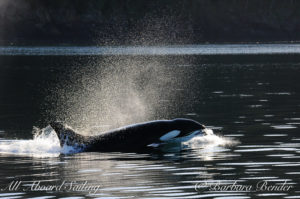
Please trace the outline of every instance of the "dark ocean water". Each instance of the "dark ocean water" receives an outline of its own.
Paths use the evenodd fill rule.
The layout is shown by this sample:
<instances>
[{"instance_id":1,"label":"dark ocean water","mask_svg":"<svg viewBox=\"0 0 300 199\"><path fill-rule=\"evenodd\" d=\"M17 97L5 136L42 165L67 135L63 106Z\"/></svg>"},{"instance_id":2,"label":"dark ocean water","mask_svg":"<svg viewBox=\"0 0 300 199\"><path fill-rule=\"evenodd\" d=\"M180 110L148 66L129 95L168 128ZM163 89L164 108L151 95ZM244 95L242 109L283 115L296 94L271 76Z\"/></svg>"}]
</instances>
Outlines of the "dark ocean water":
<instances>
[{"instance_id":1,"label":"dark ocean water","mask_svg":"<svg viewBox=\"0 0 300 199\"><path fill-rule=\"evenodd\" d=\"M0 67L0 198L86 198L268 198L300 198L300 133L300 63L298 47L281 45L253 46L226 46L210 46L207 54L204 47L180 54L184 48L166 53L166 49L156 49L155 53L132 53L132 49L123 48L109 53L92 53L96 48L43 48L39 50L35 48L22 49L14 48L1 48ZM218 140L208 145L195 139L180 150L169 150L150 153L92 153L60 154L54 139L32 139L33 126L44 128L53 120L62 120L73 127L91 133L141 121L178 118L179 117L190 118L201 122L214 130ZM238 144L232 144L231 139L238 140Z\"/></svg>"}]
</instances>

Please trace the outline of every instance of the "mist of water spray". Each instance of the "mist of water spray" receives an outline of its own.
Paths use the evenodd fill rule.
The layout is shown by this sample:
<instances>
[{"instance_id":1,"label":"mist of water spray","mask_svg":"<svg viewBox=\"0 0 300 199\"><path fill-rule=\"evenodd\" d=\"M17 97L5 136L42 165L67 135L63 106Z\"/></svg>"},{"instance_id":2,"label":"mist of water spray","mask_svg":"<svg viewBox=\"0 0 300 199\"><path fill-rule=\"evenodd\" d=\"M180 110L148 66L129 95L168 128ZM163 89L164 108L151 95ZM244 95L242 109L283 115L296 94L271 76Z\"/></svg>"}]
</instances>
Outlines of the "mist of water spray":
<instances>
[{"instance_id":1,"label":"mist of water spray","mask_svg":"<svg viewBox=\"0 0 300 199\"><path fill-rule=\"evenodd\" d=\"M72 126L81 130L85 130L93 128L97 128L99 132L133 123L157 119L168 119L170 112L174 111L180 102L178 99L179 94L187 84L187 77L166 61L159 61L159 59L151 59L143 57L129 57L125 58L115 57L99 57L99 58L76 68L76 70L69 71L70 78L66 81L58 82L57 86L49 93L49 99L53 105L52 117L64 121Z\"/></svg>"},{"instance_id":2,"label":"mist of water spray","mask_svg":"<svg viewBox=\"0 0 300 199\"><path fill-rule=\"evenodd\" d=\"M177 66L181 64L188 65L192 63L191 58L177 57L179 64L174 59L174 57L166 57L158 56L154 57L140 56L127 56L117 55L119 56L93 57L86 63L75 67L75 70L70 70L67 78L62 77L60 82L50 91L47 98L48 102L53 105L49 115L51 120L55 119L62 120L69 124L73 127L81 130L85 130L92 128L96 128L103 131L129 124L151 120L160 119L170 119L179 115L179 105L183 99L179 99L191 82L189 76L183 68ZM164 38L174 29L185 29L189 27L178 28L177 24L187 24L179 22L176 17L171 17L165 12L156 12L157 17L147 16L141 22L132 32L124 33L128 42L134 44L136 40L147 45L159 42L170 38Z\"/></svg>"}]
</instances>

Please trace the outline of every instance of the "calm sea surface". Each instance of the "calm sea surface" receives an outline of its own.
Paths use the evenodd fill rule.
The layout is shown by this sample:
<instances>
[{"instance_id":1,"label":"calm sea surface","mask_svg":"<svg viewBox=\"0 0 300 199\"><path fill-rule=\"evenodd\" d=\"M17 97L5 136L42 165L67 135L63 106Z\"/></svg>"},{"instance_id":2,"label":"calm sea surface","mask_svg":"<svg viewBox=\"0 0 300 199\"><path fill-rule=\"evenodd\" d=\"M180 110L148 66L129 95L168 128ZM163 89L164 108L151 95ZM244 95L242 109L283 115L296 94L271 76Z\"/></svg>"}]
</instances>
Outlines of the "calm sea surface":
<instances>
[{"instance_id":1,"label":"calm sea surface","mask_svg":"<svg viewBox=\"0 0 300 199\"><path fill-rule=\"evenodd\" d=\"M232 198L300 198L300 54L300 45L262 45L222 45L147 47L0 47L0 198L213 198L217 199ZM189 118L199 121L212 129L217 136L204 140L194 140L182 146L163 150L157 150L152 153L87 153L61 154L54 139L50 138L33 139L33 127L44 128L53 120L63 120L68 124L89 134L137 122L159 119L170 119L180 117Z\"/></svg>"}]
</instances>

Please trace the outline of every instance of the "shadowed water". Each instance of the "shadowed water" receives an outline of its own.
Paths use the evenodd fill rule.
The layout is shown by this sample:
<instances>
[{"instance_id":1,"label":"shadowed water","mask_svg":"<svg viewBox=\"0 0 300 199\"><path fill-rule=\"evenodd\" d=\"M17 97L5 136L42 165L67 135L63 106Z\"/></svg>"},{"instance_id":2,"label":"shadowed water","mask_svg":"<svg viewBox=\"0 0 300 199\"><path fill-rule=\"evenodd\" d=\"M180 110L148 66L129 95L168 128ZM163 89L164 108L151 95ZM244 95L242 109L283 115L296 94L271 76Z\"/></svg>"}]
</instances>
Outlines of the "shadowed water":
<instances>
[{"instance_id":1,"label":"shadowed water","mask_svg":"<svg viewBox=\"0 0 300 199\"><path fill-rule=\"evenodd\" d=\"M64 197L83 198L87 197L100 198L270 198L299 198L300 138L299 134L300 120L300 78L300 65L296 56L287 55L261 55L257 49L258 55L233 55L223 52L230 55L206 56L195 55L183 56L175 55L163 56L159 55L151 56L81 56L77 55L69 56L19 56L4 55L0 57L0 170L0 198L47 198ZM43 139L37 142L32 141L32 126L45 127L54 116L63 117L67 114L58 114L59 109L63 112L61 102L66 108L80 105L67 97L62 99L62 95L76 95L79 91L66 83L76 83L81 88L93 88L91 93L99 91L95 87L99 84L93 80L93 86L84 87L85 82L90 85L88 80L79 83L71 80L78 77L78 71L85 67L98 72L102 70L102 65L88 63L107 59L125 63L140 63L150 67L134 84L147 85L147 91L143 92L143 86L137 90L138 102L149 102L155 111L146 107L138 116L148 120L164 118L168 119L183 117L194 119L212 128L217 136L212 139L222 141L233 138L239 140L239 144L203 144L203 140L195 139L181 146L180 151L177 147L151 153L80 153L66 155L49 150L49 140L40 146L34 143L42 143ZM252 186L251 190L223 190L213 189L209 185L231 185L235 183L242 185ZM289 190L256 190L256 186L265 181L270 185L281 185L292 186ZM56 101L50 97L55 91L51 87L60 88L61 83L71 91L55 96L60 99ZM63 185L61 191L41 190L43 185ZM155 79L157 85L147 79L147 74L151 74L151 78L159 77L163 73L167 81L161 78ZM79 114L71 120L66 118L74 127L81 118ZM9 190L8 185L18 182L21 184L14 190ZM27 142L14 147L8 146L8 142ZM130 71L132 67L114 64L115 67L126 68ZM157 105L151 102L153 94L157 100ZM152 94L145 101L143 97L146 93ZM90 111L91 115L95 114L93 121L100 115ZM34 149L34 153L28 153L28 147ZM107 125L114 126L113 122L98 125ZM131 114L135 113L134 108L130 106ZM39 182L40 188L32 185ZM100 117L99 121L110 121ZM82 115L88 115L83 110ZM294 54L299 53L295 49Z\"/></svg>"}]
</instances>

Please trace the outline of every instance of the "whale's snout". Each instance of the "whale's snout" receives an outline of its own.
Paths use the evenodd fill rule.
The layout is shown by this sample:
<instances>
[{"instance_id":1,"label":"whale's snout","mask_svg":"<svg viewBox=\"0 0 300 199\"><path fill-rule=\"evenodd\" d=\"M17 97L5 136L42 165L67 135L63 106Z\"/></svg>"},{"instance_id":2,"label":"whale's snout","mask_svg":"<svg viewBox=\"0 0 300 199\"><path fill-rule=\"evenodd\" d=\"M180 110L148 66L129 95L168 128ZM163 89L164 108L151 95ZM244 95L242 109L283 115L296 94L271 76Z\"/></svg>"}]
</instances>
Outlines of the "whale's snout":
<instances>
[{"instance_id":1,"label":"whale's snout","mask_svg":"<svg viewBox=\"0 0 300 199\"><path fill-rule=\"evenodd\" d=\"M200 125L200 129L203 130L207 129L206 128L206 126L202 124L198 124Z\"/></svg>"}]
</instances>

